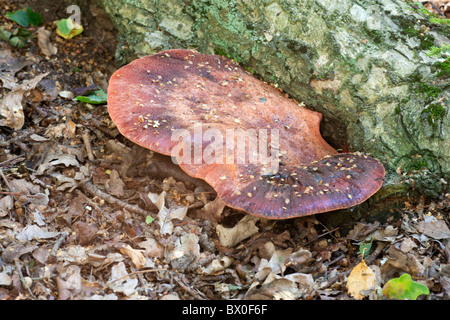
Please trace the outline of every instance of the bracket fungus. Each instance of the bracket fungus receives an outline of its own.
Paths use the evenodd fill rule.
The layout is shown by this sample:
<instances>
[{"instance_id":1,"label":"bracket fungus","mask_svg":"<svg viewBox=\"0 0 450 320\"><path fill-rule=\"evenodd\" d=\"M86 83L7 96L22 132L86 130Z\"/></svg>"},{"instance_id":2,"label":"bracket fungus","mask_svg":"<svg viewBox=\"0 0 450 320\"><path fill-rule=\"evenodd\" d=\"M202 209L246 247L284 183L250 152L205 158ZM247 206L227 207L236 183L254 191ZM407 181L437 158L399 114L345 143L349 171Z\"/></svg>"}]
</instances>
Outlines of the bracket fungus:
<instances>
[{"instance_id":1,"label":"bracket fungus","mask_svg":"<svg viewBox=\"0 0 450 320\"><path fill-rule=\"evenodd\" d=\"M108 112L121 133L132 142L159 153L171 156L188 175L205 181L213 187L226 205L257 216L273 219L285 219L351 207L361 203L378 191L384 181L385 171L383 165L377 160L361 153L339 153L322 138L319 129L322 114L304 108L277 89L255 78L234 62L221 56L201 54L190 50L177 49L165 51L138 59L116 71L110 79L108 91Z\"/></svg>"}]
</instances>

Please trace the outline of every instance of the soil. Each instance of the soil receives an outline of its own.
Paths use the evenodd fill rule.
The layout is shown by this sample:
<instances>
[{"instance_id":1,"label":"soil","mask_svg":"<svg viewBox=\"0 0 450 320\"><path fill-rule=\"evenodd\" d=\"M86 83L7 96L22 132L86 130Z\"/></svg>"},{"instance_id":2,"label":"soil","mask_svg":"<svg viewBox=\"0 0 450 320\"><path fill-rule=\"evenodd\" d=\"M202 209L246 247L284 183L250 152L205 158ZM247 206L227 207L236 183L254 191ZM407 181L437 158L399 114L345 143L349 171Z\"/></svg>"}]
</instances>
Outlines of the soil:
<instances>
[{"instance_id":1,"label":"soil","mask_svg":"<svg viewBox=\"0 0 450 320\"><path fill-rule=\"evenodd\" d=\"M99 88L107 93L108 79L117 68L115 57L117 33L103 10L92 3L82 9L83 33L69 40L56 35L56 21L70 16L66 11L71 1L30 1L0 1L0 26L9 31L17 29L18 25L5 17L5 13L28 7L42 14L44 22L41 26L50 31L49 42L58 48L56 54L46 55L37 40L38 28L27 27L34 35L22 49L0 40L0 64L2 73L9 74L11 86L17 86L49 72L35 87L23 90L22 104L24 125L15 129L5 125L0 127L0 300L150 299L155 300L297 299L312 300L389 299L389 292L383 289L390 280L406 273L430 291L417 297L423 300L442 300L450 298L450 194L442 194L438 198L410 197L405 199L382 221L367 216L331 226L326 218L335 212L281 221L259 219L223 206L212 191L185 178L176 169L166 176L154 169L170 165L168 160L133 144L120 135L108 115L106 104L91 104L74 100L74 96ZM367 273L373 274L373 281L368 287L356 288L351 280L364 278ZM3 100L13 89L7 87L3 76L0 96ZM364 264L369 267L361 275L355 272Z\"/></svg>"}]
</instances>

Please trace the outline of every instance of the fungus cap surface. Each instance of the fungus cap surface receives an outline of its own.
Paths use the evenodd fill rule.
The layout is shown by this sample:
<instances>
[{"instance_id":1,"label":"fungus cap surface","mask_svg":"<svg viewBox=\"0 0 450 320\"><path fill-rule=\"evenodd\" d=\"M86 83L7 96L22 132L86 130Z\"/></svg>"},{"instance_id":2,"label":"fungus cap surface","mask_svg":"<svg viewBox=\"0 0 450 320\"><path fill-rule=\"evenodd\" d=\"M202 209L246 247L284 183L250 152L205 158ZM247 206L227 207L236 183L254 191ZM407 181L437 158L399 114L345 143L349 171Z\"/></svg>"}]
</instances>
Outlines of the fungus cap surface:
<instances>
[{"instance_id":1,"label":"fungus cap surface","mask_svg":"<svg viewBox=\"0 0 450 320\"><path fill-rule=\"evenodd\" d=\"M220 56L203 54L182 49L165 51L136 60L116 71L110 79L108 91L108 112L121 133L135 143L159 153L172 156L186 173L209 183L228 206L262 217L276 219L290 218L350 207L365 201L381 187L385 173L383 165L377 160L360 153L350 153L340 154L322 139L319 129L322 114L304 108L275 88L255 78L231 60Z\"/></svg>"}]
</instances>

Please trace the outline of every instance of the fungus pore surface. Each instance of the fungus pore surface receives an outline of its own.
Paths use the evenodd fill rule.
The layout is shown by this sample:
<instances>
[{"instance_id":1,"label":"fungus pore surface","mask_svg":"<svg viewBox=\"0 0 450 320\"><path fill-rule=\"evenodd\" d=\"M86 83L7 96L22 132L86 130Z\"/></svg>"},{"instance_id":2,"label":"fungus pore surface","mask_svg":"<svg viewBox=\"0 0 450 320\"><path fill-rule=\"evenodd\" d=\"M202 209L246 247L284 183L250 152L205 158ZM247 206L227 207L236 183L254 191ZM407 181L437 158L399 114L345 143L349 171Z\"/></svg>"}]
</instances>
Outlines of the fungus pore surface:
<instances>
[{"instance_id":1,"label":"fungus pore surface","mask_svg":"<svg viewBox=\"0 0 450 320\"><path fill-rule=\"evenodd\" d=\"M159 153L172 156L183 170L191 176L202 179L212 186L227 205L254 215L274 219L291 218L351 207L365 201L381 187L385 174L384 167L379 161L361 153L339 153L322 138L319 129L322 114L304 108L276 88L258 80L232 61L221 56L207 55L182 49L165 51L136 60L116 71L110 79L108 91L108 112L122 134L135 143Z\"/></svg>"}]
</instances>

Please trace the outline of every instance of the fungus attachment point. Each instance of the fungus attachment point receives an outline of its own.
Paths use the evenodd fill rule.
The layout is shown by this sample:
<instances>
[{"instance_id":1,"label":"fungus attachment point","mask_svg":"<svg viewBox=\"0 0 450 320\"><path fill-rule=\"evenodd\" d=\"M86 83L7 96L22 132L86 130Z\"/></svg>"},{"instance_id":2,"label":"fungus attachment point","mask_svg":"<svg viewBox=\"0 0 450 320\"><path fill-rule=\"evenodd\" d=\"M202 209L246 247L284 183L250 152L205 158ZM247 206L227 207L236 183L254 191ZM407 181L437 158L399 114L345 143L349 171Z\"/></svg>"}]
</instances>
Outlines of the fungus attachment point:
<instances>
[{"instance_id":1,"label":"fungus attachment point","mask_svg":"<svg viewBox=\"0 0 450 320\"><path fill-rule=\"evenodd\" d=\"M228 206L245 211L253 215L274 219L285 219L351 207L365 201L379 189L384 181L385 171L383 165L377 160L360 153L339 153L324 141L320 134L319 127L322 114L301 107L293 100L287 98L277 89L255 78L232 61L221 56L205 55L192 51L179 49L166 51L136 60L116 71L110 79L108 91L108 112L121 133L135 143L159 153L169 155L190 176L204 180L215 189L217 193Z\"/></svg>"}]
</instances>

